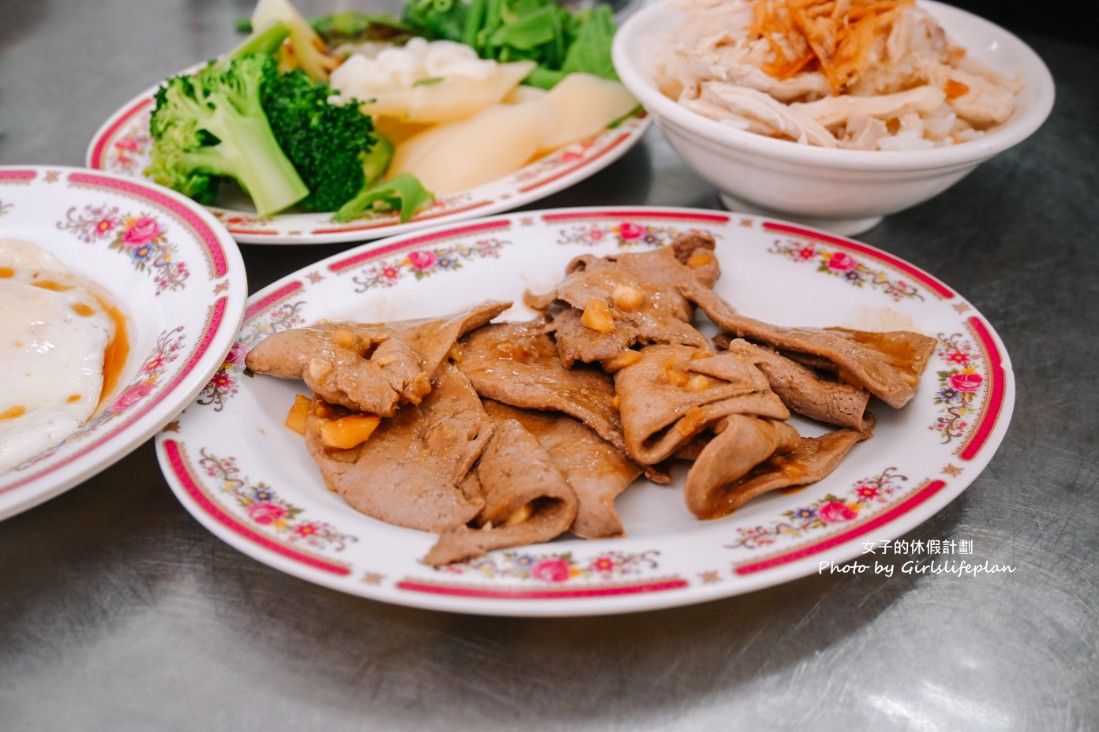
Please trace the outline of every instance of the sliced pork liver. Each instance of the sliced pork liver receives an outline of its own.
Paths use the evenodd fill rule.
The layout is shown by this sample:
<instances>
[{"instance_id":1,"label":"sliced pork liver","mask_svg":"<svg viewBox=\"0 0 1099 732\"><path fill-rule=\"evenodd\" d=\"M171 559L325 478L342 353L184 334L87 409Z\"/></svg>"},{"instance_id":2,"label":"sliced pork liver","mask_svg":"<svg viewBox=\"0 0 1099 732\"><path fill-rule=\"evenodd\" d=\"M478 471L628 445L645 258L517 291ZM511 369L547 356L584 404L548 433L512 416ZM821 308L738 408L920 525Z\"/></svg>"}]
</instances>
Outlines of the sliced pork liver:
<instances>
[{"instance_id":1,"label":"sliced pork liver","mask_svg":"<svg viewBox=\"0 0 1099 732\"><path fill-rule=\"evenodd\" d=\"M771 490L814 483L829 475L855 444L871 436L868 430L839 429L817 438L802 438L789 423L742 415L733 415L726 419L715 436L706 446L690 468L684 486L684 496L688 509L700 519L712 519L726 516L753 498Z\"/></svg>"},{"instance_id":2,"label":"sliced pork liver","mask_svg":"<svg viewBox=\"0 0 1099 732\"><path fill-rule=\"evenodd\" d=\"M400 403L418 403L430 390L430 374L426 372L423 358L405 343L393 337L393 331L385 326L359 326L354 333L342 324L320 323L315 326L284 331L267 337L248 353L246 364L254 372L286 379L301 379L327 402L383 416L392 416Z\"/></svg>"},{"instance_id":3,"label":"sliced pork liver","mask_svg":"<svg viewBox=\"0 0 1099 732\"><path fill-rule=\"evenodd\" d=\"M567 277L552 291L542 295L527 295L526 303L537 309L548 310L553 304L565 304L565 308L548 327L555 337L561 357L567 367L576 361L591 362L607 360L636 344L671 343L703 347L707 340L691 324L695 309L682 293L687 290L711 288L721 274L711 236L698 234L678 236L670 246L646 252L598 257L587 255L575 258L567 268ZM602 325L582 322L582 313L594 313L605 312Z\"/></svg>"},{"instance_id":4,"label":"sliced pork liver","mask_svg":"<svg viewBox=\"0 0 1099 732\"><path fill-rule=\"evenodd\" d=\"M514 419L533 435L550 456L576 494L578 501L577 515L570 530L575 534L586 539L622 536L625 532L614 505L615 499L642 473L639 466L581 422L561 414L518 409L493 401L484 401L485 410L495 418Z\"/></svg>"},{"instance_id":5,"label":"sliced pork liver","mask_svg":"<svg viewBox=\"0 0 1099 732\"><path fill-rule=\"evenodd\" d=\"M629 455L641 464L654 464L666 459L688 444L692 438L732 414L748 414L783 419L789 417L789 411L772 391L766 378L758 368L733 353L714 354L707 350L678 345L653 345L641 349L639 361L619 370L615 377L615 388L620 401L619 407Z\"/></svg>"},{"instance_id":6,"label":"sliced pork liver","mask_svg":"<svg viewBox=\"0 0 1099 732\"><path fill-rule=\"evenodd\" d=\"M841 382L822 378L809 368L785 357L772 349L756 345L742 339L734 339L723 344L725 348L756 365L765 375L771 387L788 408L807 417L843 427L848 427L859 430L866 428L865 414L870 395L865 389Z\"/></svg>"},{"instance_id":7,"label":"sliced pork liver","mask_svg":"<svg viewBox=\"0 0 1099 732\"><path fill-rule=\"evenodd\" d=\"M455 353L455 364L470 378L480 396L514 406L531 409L556 411L573 416L585 423L603 438L624 452L626 448L618 412L613 404L615 393L612 378L599 369L582 365L566 368L562 363L552 339L543 332L543 320L491 324L473 331L464 337Z\"/></svg>"},{"instance_id":8,"label":"sliced pork liver","mask_svg":"<svg viewBox=\"0 0 1099 732\"><path fill-rule=\"evenodd\" d=\"M329 450L322 445L316 429L307 423L306 444L329 487L338 492L353 508L373 517L399 526L436 532L466 524L478 515L485 502L478 496L468 496L460 489L460 483L481 455L493 431L493 424L467 377L449 364L444 364L437 370L433 389L419 405L405 405L392 417L383 419L369 439L358 447L344 450Z\"/></svg>"},{"instance_id":9,"label":"sliced pork liver","mask_svg":"<svg viewBox=\"0 0 1099 732\"><path fill-rule=\"evenodd\" d=\"M465 333L487 322L511 306L506 302L487 302L461 313L442 319L381 324L363 324L347 322L324 322L308 327L288 330L270 335L249 352L245 363L253 372L289 379L301 379L320 397L329 403L385 417L393 416L401 404L418 404L431 389L431 377L454 343Z\"/></svg>"},{"instance_id":10,"label":"sliced pork liver","mask_svg":"<svg viewBox=\"0 0 1099 732\"><path fill-rule=\"evenodd\" d=\"M549 453L517 420L497 419L492 437L463 487L467 495L479 494L484 505L475 526L455 526L441 532L438 540L423 560L427 564L439 566L480 556L491 550L548 541L568 531L577 514L577 498Z\"/></svg>"},{"instance_id":11,"label":"sliced pork liver","mask_svg":"<svg viewBox=\"0 0 1099 732\"><path fill-rule=\"evenodd\" d=\"M818 365L829 365L841 381L866 389L893 408L902 408L914 395L921 376L936 345L935 338L908 331L874 332L839 328L787 327L774 325L738 314L713 293L699 289L695 291L696 302L719 328L731 337L766 345L787 355L804 354L824 361L814 361Z\"/></svg>"}]
</instances>

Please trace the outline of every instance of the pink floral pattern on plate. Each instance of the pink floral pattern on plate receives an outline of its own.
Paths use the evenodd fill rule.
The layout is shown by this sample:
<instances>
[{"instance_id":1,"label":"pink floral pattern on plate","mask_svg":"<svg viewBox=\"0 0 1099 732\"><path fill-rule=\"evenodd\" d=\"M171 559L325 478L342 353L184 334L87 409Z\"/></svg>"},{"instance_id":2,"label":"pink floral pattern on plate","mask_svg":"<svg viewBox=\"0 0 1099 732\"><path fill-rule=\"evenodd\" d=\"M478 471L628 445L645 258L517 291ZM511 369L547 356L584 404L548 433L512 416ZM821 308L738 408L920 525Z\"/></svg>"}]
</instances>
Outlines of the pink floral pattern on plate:
<instances>
[{"instance_id":1,"label":"pink floral pattern on plate","mask_svg":"<svg viewBox=\"0 0 1099 732\"><path fill-rule=\"evenodd\" d=\"M196 403L202 405L213 405L215 410L221 410L229 398L237 393L239 388L239 375L245 368L244 360L248 350L239 340L231 348L224 361L207 384L203 388L196 399Z\"/></svg>"},{"instance_id":2,"label":"pink floral pattern on plate","mask_svg":"<svg viewBox=\"0 0 1099 732\"><path fill-rule=\"evenodd\" d=\"M516 180L523 182L535 181L553 173L556 169L581 162L594 150L598 149L597 138L588 138L570 145L542 158L520 170L515 176Z\"/></svg>"},{"instance_id":3,"label":"pink floral pattern on plate","mask_svg":"<svg viewBox=\"0 0 1099 732\"><path fill-rule=\"evenodd\" d=\"M149 272L154 278L158 295L164 291L174 291L183 288L190 273L186 263L178 259L178 247L169 241L167 232L156 216L145 213L123 213L118 206L89 204L80 211L75 207L68 209L66 220L57 222L57 229L73 232L79 240L89 244L107 242L109 249L117 251L129 257L135 269L141 273Z\"/></svg>"},{"instance_id":4,"label":"pink floral pattern on plate","mask_svg":"<svg viewBox=\"0 0 1099 732\"><path fill-rule=\"evenodd\" d=\"M978 349L959 333L948 335L938 335L940 346L938 354L949 366L937 372L938 388L934 397L934 404L940 406L940 417L928 428L940 434L943 445L963 436L970 423L968 417L984 390L985 379L981 372L983 360Z\"/></svg>"},{"instance_id":5,"label":"pink floral pattern on plate","mask_svg":"<svg viewBox=\"0 0 1099 732\"><path fill-rule=\"evenodd\" d=\"M633 554L609 549L583 561L570 552L561 553L530 551L509 551L497 552L465 562L448 565L437 569L439 573L469 576L479 576L485 579L509 579L534 582L563 583L571 581L599 580L605 582L617 580L653 571L659 567L656 557L660 555L656 549Z\"/></svg>"},{"instance_id":6,"label":"pink floral pattern on plate","mask_svg":"<svg viewBox=\"0 0 1099 732\"><path fill-rule=\"evenodd\" d=\"M465 261L499 257L501 249L510 243L496 238L482 238L469 243L459 243L446 246L411 250L396 257L383 259L367 268L364 272L352 278L357 285L356 292L365 292L370 289L392 287L409 274L418 280L444 272L461 270Z\"/></svg>"},{"instance_id":7,"label":"pink floral pattern on plate","mask_svg":"<svg viewBox=\"0 0 1099 732\"><path fill-rule=\"evenodd\" d=\"M908 478L897 473L896 468L890 467L875 476L857 481L849 492L841 496L830 494L795 509L783 513L784 519L748 528L738 527L736 541L726 546L735 549L757 549L775 544L780 541L800 539L815 531L832 528L836 525L850 522L873 511L874 506L886 506L894 502L889 498L897 493Z\"/></svg>"},{"instance_id":8,"label":"pink floral pattern on plate","mask_svg":"<svg viewBox=\"0 0 1099 732\"><path fill-rule=\"evenodd\" d=\"M597 246L607 243L613 243L623 247L637 246L658 247L666 245L681 234L701 230L692 228L685 229L674 226L656 225L627 221L613 223L599 222L577 225L558 232L557 243L563 245L576 245Z\"/></svg>"},{"instance_id":9,"label":"pink floral pattern on plate","mask_svg":"<svg viewBox=\"0 0 1099 732\"><path fill-rule=\"evenodd\" d=\"M292 544L303 544L316 549L342 551L348 543L357 541L356 537L340 532L327 522L306 520L303 516L305 510L279 496L275 489L262 481L254 482L241 475L235 457L217 457L203 449L198 463L208 476L217 480L223 493L228 494L241 509L249 521L258 526L269 529Z\"/></svg>"},{"instance_id":10,"label":"pink floral pattern on plate","mask_svg":"<svg viewBox=\"0 0 1099 732\"><path fill-rule=\"evenodd\" d=\"M818 272L843 279L854 287L864 288L868 287L882 292L896 301L904 299L924 299L918 288L906 280L893 278L886 269L874 267L844 251L828 248L817 242L807 243L800 240L775 240L769 251L786 257L794 262L815 264Z\"/></svg>"},{"instance_id":11,"label":"pink floral pattern on plate","mask_svg":"<svg viewBox=\"0 0 1099 732\"><path fill-rule=\"evenodd\" d=\"M210 207L209 211L223 224L230 229L245 229L253 227L261 228L271 223L271 217L243 213Z\"/></svg>"},{"instance_id":12,"label":"pink floral pattern on plate","mask_svg":"<svg viewBox=\"0 0 1099 732\"><path fill-rule=\"evenodd\" d=\"M281 304L266 313L265 317L256 319L246 324L237 342L233 344L224 361L197 397L196 404L213 407L215 411L221 411L229 399L239 391L240 377L252 375L245 366L245 359L249 350L261 340L271 334L304 325L306 320L299 313L306 304L302 301L294 301Z\"/></svg>"},{"instance_id":13,"label":"pink floral pattern on plate","mask_svg":"<svg viewBox=\"0 0 1099 732\"><path fill-rule=\"evenodd\" d=\"M116 139L107 151L107 166L110 170L128 175L137 176L142 175L150 154L152 143L152 139L148 131L151 114L151 110L140 114L134 124L127 132Z\"/></svg>"},{"instance_id":14,"label":"pink floral pattern on plate","mask_svg":"<svg viewBox=\"0 0 1099 732\"><path fill-rule=\"evenodd\" d=\"M181 326L158 335L154 351L143 360L136 379L111 403L100 419L109 418L125 411L148 397L156 388L171 364L178 359L184 347L186 336Z\"/></svg>"}]
</instances>

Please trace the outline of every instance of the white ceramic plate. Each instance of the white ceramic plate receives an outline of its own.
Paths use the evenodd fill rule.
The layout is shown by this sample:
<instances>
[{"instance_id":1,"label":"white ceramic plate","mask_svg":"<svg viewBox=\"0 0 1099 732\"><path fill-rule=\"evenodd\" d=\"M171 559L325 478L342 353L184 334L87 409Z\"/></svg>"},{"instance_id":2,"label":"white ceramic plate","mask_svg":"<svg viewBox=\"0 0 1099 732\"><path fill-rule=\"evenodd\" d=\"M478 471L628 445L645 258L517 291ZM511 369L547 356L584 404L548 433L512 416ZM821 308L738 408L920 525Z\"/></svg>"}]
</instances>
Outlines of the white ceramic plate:
<instances>
[{"instance_id":1,"label":"white ceramic plate","mask_svg":"<svg viewBox=\"0 0 1099 732\"><path fill-rule=\"evenodd\" d=\"M257 216L248 200L230 200L208 209L240 243L278 244L327 244L378 239L448 222L459 221L518 208L569 187L597 173L622 156L639 141L652 122L647 115L629 117L598 135L563 147L501 179L439 199L403 224L396 215L379 213L345 223L333 222L329 213L284 213L266 217ZM141 178L148 164L152 141L148 132L149 117L154 106L155 85L125 104L104 123L93 137L87 152L87 165L91 168Z\"/></svg>"},{"instance_id":2,"label":"white ceramic plate","mask_svg":"<svg viewBox=\"0 0 1099 732\"><path fill-rule=\"evenodd\" d=\"M118 385L95 416L61 444L0 475L0 518L11 516L63 492L127 455L168 423L206 387L235 340L247 298L246 278L240 250L224 228L204 209L172 191L123 177L71 167L0 167L0 237L27 240L59 257L69 269L104 288L126 317L130 351Z\"/></svg>"},{"instance_id":3,"label":"white ceramic plate","mask_svg":"<svg viewBox=\"0 0 1099 732\"><path fill-rule=\"evenodd\" d=\"M395 239L328 258L266 288L251 299L237 347L202 398L156 440L163 473L186 508L212 532L245 553L282 571L341 591L398 604L481 614L562 616L627 612L700 602L767 587L818 571L820 562L842 562L862 554L866 542L897 538L937 512L971 483L989 461L1007 429L1014 399L1014 380L1006 352L989 323L955 291L915 267L866 245L764 219L703 210L576 208L500 216ZM520 301L524 290L545 291L563 276L565 264L577 254L642 250L667 243L678 232L696 229L714 234L724 269L716 290L743 313L782 324L835 325L882 330L908 327L939 338L940 343L913 401L899 413L880 405L874 438L858 446L829 478L799 492L764 495L725 519L700 523L686 512L677 483L663 487L640 480L616 502L630 536L612 540L560 539L548 544L494 552L480 559L436 570L419 562L435 539L427 533L390 526L356 512L326 488L300 437L282 425L295 393L306 392L304 385L244 373L242 355L267 334L329 317L379 321L442 315L490 298ZM504 314L506 319L525 319L531 314L517 307Z\"/></svg>"}]
</instances>

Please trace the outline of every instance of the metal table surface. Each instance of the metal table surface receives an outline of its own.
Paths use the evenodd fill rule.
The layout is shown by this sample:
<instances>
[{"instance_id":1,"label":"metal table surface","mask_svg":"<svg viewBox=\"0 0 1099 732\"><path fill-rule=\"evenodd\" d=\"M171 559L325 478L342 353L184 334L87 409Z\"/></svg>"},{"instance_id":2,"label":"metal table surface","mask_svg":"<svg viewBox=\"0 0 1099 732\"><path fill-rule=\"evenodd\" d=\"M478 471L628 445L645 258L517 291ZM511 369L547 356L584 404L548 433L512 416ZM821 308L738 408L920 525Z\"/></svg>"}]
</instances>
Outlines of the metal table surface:
<instances>
[{"instance_id":1,"label":"metal table surface","mask_svg":"<svg viewBox=\"0 0 1099 732\"><path fill-rule=\"evenodd\" d=\"M1059 89L1052 117L1030 141L984 165L950 191L859 236L925 269L957 288L985 314L1006 342L1019 384L1013 423L996 457L965 493L905 538L971 541L974 561L1011 565L1015 572L990 575L815 575L767 590L695 606L619 616L563 619L503 619L407 609L340 594L284 575L239 553L201 527L172 497L148 443L86 483L0 524L0 728L15 730L368 729L706 730L729 729L1084 730L1099 724L1099 488L1096 367L1099 288L1099 48L1021 33L1049 64ZM83 165L86 142L111 112L147 85L231 45L234 20L251 12L252 0L88 0L0 0L0 163ZM686 169L654 128L641 144L603 172L535 206L649 203L717 208L716 194ZM345 247L243 247L252 290ZM310 14L346 5L319 0L298 5Z\"/></svg>"}]
</instances>

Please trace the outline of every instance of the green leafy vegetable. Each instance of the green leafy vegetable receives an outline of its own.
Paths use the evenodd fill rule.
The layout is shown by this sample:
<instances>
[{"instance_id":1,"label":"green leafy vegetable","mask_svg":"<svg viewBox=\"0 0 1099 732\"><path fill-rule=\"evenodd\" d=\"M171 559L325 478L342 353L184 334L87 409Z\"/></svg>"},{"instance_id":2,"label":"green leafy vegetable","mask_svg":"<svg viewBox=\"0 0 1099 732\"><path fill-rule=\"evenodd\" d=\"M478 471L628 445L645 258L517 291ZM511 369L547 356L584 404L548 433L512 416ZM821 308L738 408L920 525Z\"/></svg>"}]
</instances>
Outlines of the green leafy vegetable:
<instances>
[{"instance_id":1,"label":"green leafy vegetable","mask_svg":"<svg viewBox=\"0 0 1099 732\"><path fill-rule=\"evenodd\" d=\"M617 79L611 59L611 44L616 28L609 5L597 5L574 13L550 0L411 0L404 6L403 19L408 27L418 29L426 38L456 41L473 47L481 57L504 62L532 59L538 65L524 83L550 88L569 72L584 72L610 79Z\"/></svg>"},{"instance_id":2,"label":"green leafy vegetable","mask_svg":"<svg viewBox=\"0 0 1099 732\"><path fill-rule=\"evenodd\" d=\"M352 10L345 10L337 13L311 19L310 24L328 45L337 46L342 44L369 41L384 41L400 43L417 34L416 30L399 20L383 14L373 14Z\"/></svg>"},{"instance_id":3,"label":"green leafy vegetable","mask_svg":"<svg viewBox=\"0 0 1099 732\"><path fill-rule=\"evenodd\" d=\"M455 41L473 47L480 57L504 62L532 59L538 65L524 83L549 89L569 72L584 72L610 79L617 79L611 58L611 45L616 28L610 5L600 4L572 12L552 0L408 0L401 11L401 19L349 10L309 20L310 24L329 45L367 41L391 41L400 43L414 36Z\"/></svg>"},{"instance_id":4,"label":"green leafy vegetable","mask_svg":"<svg viewBox=\"0 0 1099 732\"><path fill-rule=\"evenodd\" d=\"M610 8L606 5L599 5L581 10L574 25L574 37L566 52L562 69L565 73L576 72L587 72L604 78L617 79L610 53L616 27Z\"/></svg>"},{"instance_id":5,"label":"green leafy vegetable","mask_svg":"<svg viewBox=\"0 0 1099 732\"><path fill-rule=\"evenodd\" d=\"M405 6L402 13L403 20L429 38L446 39L462 42L463 34L467 25L467 17L474 18L469 12L470 5L460 0L411 0Z\"/></svg>"},{"instance_id":6,"label":"green leafy vegetable","mask_svg":"<svg viewBox=\"0 0 1099 732\"><path fill-rule=\"evenodd\" d=\"M334 214L333 219L338 222L345 222L378 210L392 210L400 212L400 222L406 222L422 206L434 200L434 196L424 188L417 178L407 173L401 173L390 180L364 190L345 204Z\"/></svg>"}]
</instances>

